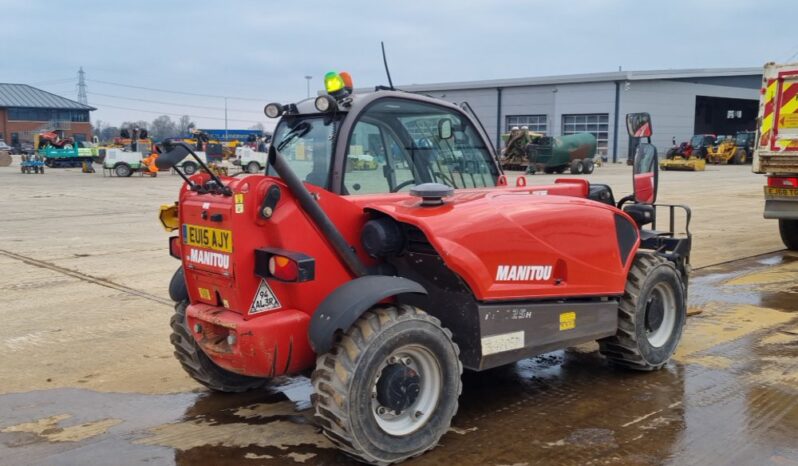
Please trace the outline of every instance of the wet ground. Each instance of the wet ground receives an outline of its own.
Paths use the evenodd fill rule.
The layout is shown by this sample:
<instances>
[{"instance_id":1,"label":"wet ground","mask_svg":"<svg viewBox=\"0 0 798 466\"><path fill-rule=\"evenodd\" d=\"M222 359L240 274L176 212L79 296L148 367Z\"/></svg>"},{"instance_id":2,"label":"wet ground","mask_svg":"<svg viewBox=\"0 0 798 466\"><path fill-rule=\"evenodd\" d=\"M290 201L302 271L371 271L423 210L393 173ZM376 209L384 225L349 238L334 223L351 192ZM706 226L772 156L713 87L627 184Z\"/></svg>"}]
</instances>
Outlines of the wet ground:
<instances>
[{"instance_id":1,"label":"wet ground","mask_svg":"<svg viewBox=\"0 0 798 466\"><path fill-rule=\"evenodd\" d=\"M690 289L691 311L679 351L666 369L653 373L635 373L608 367L592 345L560 351L487 372L465 374L460 410L437 449L407 464L435 465L628 464L748 464L798 465L798 255L781 252L700 269L694 274ZM309 384L305 378L283 380L269 393L222 395L201 391L163 395L125 394L66 388L0 395L0 464L193 464L351 464L318 433L308 406Z\"/></svg>"}]
</instances>

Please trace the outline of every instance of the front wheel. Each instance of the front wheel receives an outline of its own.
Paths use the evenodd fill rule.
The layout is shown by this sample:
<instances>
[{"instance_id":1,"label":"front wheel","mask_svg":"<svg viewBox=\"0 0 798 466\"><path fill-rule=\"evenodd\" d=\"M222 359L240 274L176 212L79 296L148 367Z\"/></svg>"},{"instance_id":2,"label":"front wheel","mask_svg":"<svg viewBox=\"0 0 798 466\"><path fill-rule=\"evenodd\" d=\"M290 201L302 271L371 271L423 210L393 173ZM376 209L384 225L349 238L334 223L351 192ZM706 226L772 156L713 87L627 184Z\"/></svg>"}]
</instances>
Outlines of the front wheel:
<instances>
[{"instance_id":1,"label":"front wheel","mask_svg":"<svg viewBox=\"0 0 798 466\"><path fill-rule=\"evenodd\" d=\"M451 332L441 326L437 319L412 306L401 305L377 308L367 312L352 326L329 353L319 357L312 379L315 392L312 398L316 416L324 433L336 446L357 460L372 464L386 465L419 455L434 447L449 427L458 407L458 398L461 392L462 365L459 360L459 349L451 338Z\"/></svg>"},{"instance_id":2,"label":"front wheel","mask_svg":"<svg viewBox=\"0 0 798 466\"><path fill-rule=\"evenodd\" d=\"M585 174L592 174L594 170L594 161L591 159L585 159L583 163L584 171Z\"/></svg>"},{"instance_id":3,"label":"front wheel","mask_svg":"<svg viewBox=\"0 0 798 466\"><path fill-rule=\"evenodd\" d=\"M228 371L216 365L198 346L186 324L186 315L187 301L181 301L176 304L175 311L170 321L172 332L170 340L175 350L174 354L185 371L196 381L212 390L222 392L242 392L267 387L270 379L250 377Z\"/></svg>"},{"instance_id":4,"label":"front wheel","mask_svg":"<svg viewBox=\"0 0 798 466\"><path fill-rule=\"evenodd\" d=\"M570 162L570 173L573 174L582 174L584 170L584 165L581 159L576 159Z\"/></svg>"},{"instance_id":5,"label":"front wheel","mask_svg":"<svg viewBox=\"0 0 798 466\"><path fill-rule=\"evenodd\" d=\"M185 174L190 176L197 172L198 167L195 163L191 162L187 162L182 167Z\"/></svg>"},{"instance_id":6,"label":"front wheel","mask_svg":"<svg viewBox=\"0 0 798 466\"><path fill-rule=\"evenodd\" d=\"M132 174L132 170L130 166L126 164L118 164L114 169L115 172L118 177L130 177Z\"/></svg>"},{"instance_id":7,"label":"front wheel","mask_svg":"<svg viewBox=\"0 0 798 466\"><path fill-rule=\"evenodd\" d=\"M798 220L792 219L779 219L779 224L780 236L786 248L793 251L798 251Z\"/></svg>"},{"instance_id":8,"label":"front wheel","mask_svg":"<svg viewBox=\"0 0 798 466\"><path fill-rule=\"evenodd\" d=\"M617 335L600 340L600 352L612 362L618 365L637 370L647 371L660 369L668 362L680 340L686 317L686 289L681 275L672 263L656 255L649 253L638 253L628 275L625 293L619 305Z\"/></svg>"}]
</instances>

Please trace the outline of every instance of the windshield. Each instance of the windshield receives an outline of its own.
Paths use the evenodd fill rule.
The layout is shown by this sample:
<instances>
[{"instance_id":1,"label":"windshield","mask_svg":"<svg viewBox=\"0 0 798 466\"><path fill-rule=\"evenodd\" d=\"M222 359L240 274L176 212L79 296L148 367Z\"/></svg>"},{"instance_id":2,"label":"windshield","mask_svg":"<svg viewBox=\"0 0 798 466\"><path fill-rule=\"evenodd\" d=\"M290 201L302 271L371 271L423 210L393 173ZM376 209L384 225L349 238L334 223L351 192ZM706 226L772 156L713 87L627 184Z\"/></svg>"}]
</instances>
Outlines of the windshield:
<instances>
[{"instance_id":1,"label":"windshield","mask_svg":"<svg viewBox=\"0 0 798 466\"><path fill-rule=\"evenodd\" d=\"M440 183L456 188L475 188L496 186L498 171L482 138L467 118L458 110L425 102L395 98L386 98L374 102L361 114L349 138L346 168L344 175L344 192L350 194L369 194L408 191L417 184L432 182Z\"/></svg>"},{"instance_id":2,"label":"windshield","mask_svg":"<svg viewBox=\"0 0 798 466\"><path fill-rule=\"evenodd\" d=\"M704 135L697 135L693 136L690 142L690 145L694 147L700 147L704 145L704 141L705 137Z\"/></svg>"},{"instance_id":3,"label":"windshield","mask_svg":"<svg viewBox=\"0 0 798 466\"><path fill-rule=\"evenodd\" d=\"M330 163L336 132L343 114L339 114L334 117L327 116L293 117L287 116L282 119L274 134L273 141L276 146L288 164L301 180L329 190L330 178ZM277 176L270 165L269 174L273 176Z\"/></svg>"},{"instance_id":4,"label":"windshield","mask_svg":"<svg viewBox=\"0 0 798 466\"><path fill-rule=\"evenodd\" d=\"M750 133L741 133L736 136L736 144L739 145L743 145L747 144L748 141L752 134Z\"/></svg>"}]
</instances>

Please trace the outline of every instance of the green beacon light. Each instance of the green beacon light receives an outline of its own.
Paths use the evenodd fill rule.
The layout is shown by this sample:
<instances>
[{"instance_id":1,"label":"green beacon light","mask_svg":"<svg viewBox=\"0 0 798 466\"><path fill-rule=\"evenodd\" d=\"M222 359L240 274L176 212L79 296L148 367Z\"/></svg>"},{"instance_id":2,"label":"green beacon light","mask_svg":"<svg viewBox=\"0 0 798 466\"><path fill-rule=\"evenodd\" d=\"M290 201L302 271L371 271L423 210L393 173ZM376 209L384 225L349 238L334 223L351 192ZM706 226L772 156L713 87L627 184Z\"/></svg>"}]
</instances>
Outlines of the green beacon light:
<instances>
[{"instance_id":1,"label":"green beacon light","mask_svg":"<svg viewBox=\"0 0 798 466\"><path fill-rule=\"evenodd\" d=\"M327 72L324 77L325 90L329 95L336 96L340 94L345 88L345 83L343 78L336 72Z\"/></svg>"}]
</instances>

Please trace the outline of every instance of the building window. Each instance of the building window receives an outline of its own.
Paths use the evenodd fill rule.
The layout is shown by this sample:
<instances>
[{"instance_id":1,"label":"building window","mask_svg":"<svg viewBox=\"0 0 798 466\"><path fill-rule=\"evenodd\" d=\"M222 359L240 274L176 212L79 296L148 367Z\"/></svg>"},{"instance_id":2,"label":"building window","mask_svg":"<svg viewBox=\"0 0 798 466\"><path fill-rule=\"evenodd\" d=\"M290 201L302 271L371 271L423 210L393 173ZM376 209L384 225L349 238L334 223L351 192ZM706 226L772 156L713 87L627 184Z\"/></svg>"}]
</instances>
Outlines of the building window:
<instances>
[{"instance_id":1,"label":"building window","mask_svg":"<svg viewBox=\"0 0 798 466\"><path fill-rule=\"evenodd\" d=\"M29 108L7 108L8 121L36 121L40 122L57 121L84 122L89 122L89 112L86 110L63 110L51 109Z\"/></svg>"},{"instance_id":2,"label":"building window","mask_svg":"<svg viewBox=\"0 0 798 466\"><path fill-rule=\"evenodd\" d=\"M536 132L544 134L547 132L547 115L508 115L506 118L506 131L510 131L512 127L520 127L527 126L530 131Z\"/></svg>"},{"instance_id":3,"label":"building window","mask_svg":"<svg viewBox=\"0 0 798 466\"><path fill-rule=\"evenodd\" d=\"M602 156L606 156L608 151L608 131L609 121L608 114L576 114L572 115L563 115L562 120L562 136L585 132L589 132L595 136L597 141L597 153Z\"/></svg>"}]
</instances>

